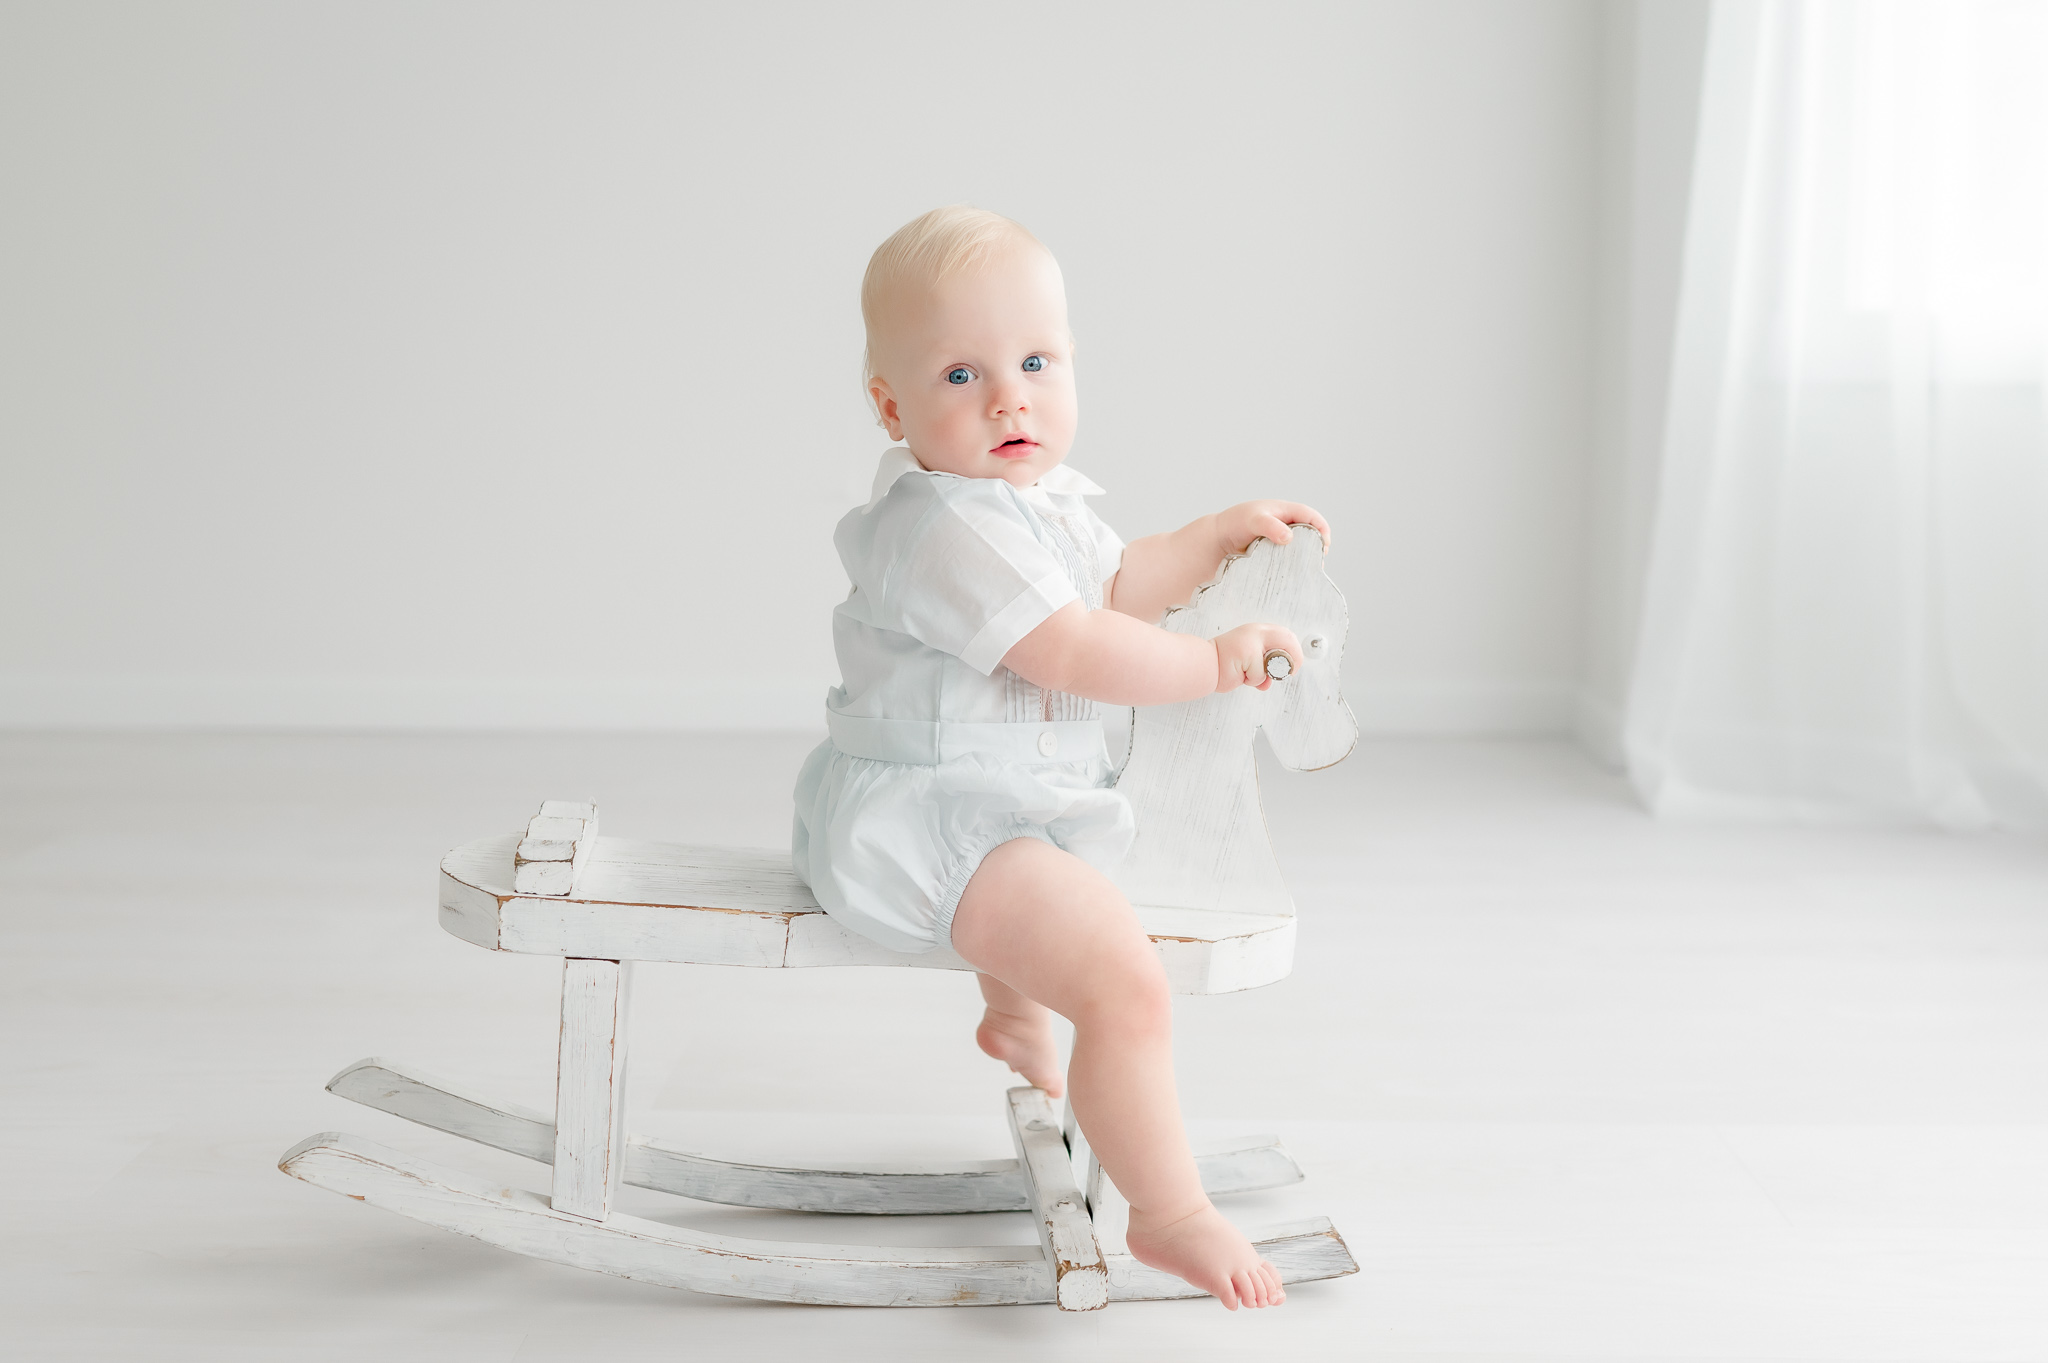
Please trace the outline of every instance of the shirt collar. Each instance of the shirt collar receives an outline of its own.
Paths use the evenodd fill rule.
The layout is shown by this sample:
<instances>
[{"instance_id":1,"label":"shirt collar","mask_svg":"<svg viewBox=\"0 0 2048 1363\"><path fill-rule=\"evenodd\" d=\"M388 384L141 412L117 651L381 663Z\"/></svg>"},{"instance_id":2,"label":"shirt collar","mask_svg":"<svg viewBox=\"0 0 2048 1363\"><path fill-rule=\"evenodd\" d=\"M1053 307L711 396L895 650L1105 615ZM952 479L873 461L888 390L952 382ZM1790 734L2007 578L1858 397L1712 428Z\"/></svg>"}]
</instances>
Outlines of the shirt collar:
<instances>
[{"instance_id":1,"label":"shirt collar","mask_svg":"<svg viewBox=\"0 0 2048 1363\"><path fill-rule=\"evenodd\" d=\"M926 472L906 446L895 446L882 454L871 488L871 497L863 509L863 513L872 512L901 477L911 472ZM1063 462L1047 472L1026 493L1064 494L1086 496L1102 495L1105 490Z\"/></svg>"}]
</instances>

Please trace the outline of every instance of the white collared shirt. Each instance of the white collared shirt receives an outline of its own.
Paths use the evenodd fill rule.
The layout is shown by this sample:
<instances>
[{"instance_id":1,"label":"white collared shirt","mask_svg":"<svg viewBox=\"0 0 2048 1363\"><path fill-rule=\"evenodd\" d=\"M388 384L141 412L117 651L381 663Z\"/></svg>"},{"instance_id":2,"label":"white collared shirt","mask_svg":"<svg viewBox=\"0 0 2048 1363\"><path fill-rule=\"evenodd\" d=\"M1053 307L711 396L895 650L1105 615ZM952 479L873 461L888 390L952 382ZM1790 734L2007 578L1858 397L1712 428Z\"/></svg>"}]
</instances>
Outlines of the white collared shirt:
<instances>
[{"instance_id":1,"label":"white collared shirt","mask_svg":"<svg viewBox=\"0 0 2048 1363\"><path fill-rule=\"evenodd\" d=\"M1001 479L972 478L924 469L905 447L894 447L882 455L868 503L842 518L833 537L853 588L834 614L834 632L843 683L828 696L828 708L850 716L966 722L1033 722L1095 718L1100 709L1083 698L1042 690L1000 667L1001 658L1031 630L1071 601L1100 609L1104 584L1119 570L1124 544L1083 501L1103 490L1064 464L1021 491Z\"/></svg>"}]
</instances>

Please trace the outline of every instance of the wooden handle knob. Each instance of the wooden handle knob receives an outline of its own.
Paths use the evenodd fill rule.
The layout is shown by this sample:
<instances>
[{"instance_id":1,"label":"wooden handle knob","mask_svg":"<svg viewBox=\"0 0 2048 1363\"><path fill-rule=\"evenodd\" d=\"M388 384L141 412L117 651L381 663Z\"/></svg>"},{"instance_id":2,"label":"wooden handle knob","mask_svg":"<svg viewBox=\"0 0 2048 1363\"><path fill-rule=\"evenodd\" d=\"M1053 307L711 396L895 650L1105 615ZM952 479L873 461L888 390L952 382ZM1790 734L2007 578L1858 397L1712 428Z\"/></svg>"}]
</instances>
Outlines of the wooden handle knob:
<instances>
[{"instance_id":1,"label":"wooden handle knob","mask_svg":"<svg viewBox=\"0 0 2048 1363\"><path fill-rule=\"evenodd\" d=\"M1276 648L1267 651L1264 656L1263 665L1266 676L1274 681L1283 681L1291 675L1292 663L1284 650Z\"/></svg>"}]
</instances>

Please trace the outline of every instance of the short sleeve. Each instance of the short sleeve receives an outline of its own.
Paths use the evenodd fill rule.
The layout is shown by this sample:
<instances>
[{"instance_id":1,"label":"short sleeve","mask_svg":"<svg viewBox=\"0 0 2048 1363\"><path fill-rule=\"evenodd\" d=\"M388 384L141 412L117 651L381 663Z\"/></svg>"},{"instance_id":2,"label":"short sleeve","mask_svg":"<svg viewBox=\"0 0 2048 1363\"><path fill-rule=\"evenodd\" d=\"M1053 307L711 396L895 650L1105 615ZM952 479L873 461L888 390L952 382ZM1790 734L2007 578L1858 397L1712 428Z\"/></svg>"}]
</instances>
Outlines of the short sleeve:
<instances>
[{"instance_id":1,"label":"short sleeve","mask_svg":"<svg viewBox=\"0 0 2048 1363\"><path fill-rule=\"evenodd\" d=\"M1007 486L993 479L905 479L904 483L923 482L927 497L891 497L879 510L879 536L892 538L890 520L898 521L903 537L883 556L877 624L904 632L930 647L954 655L983 674L992 673L1012 647L1046 619L1079 596L1060 558L1034 534L1030 517Z\"/></svg>"}]
</instances>

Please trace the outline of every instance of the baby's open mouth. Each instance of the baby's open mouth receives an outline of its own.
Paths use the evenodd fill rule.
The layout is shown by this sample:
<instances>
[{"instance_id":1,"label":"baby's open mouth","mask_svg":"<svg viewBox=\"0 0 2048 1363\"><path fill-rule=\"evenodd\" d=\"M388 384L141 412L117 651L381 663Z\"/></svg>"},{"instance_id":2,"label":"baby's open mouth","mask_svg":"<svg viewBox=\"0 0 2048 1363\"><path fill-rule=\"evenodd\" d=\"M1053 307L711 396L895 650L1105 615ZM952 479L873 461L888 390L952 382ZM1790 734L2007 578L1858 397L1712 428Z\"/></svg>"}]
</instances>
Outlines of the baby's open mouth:
<instances>
[{"instance_id":1,"label":"baby's open mouth","mask_svg":"<svg viewBox=\"0 0 2048 1363\"><path fill-rule=\"evenodd\" d=\"M1025 436L1018 436L1005 441L990 452L1003 456L1021 456L1029 453L1037 447L1036 442Z\"/></svg>"}]
</instances>

